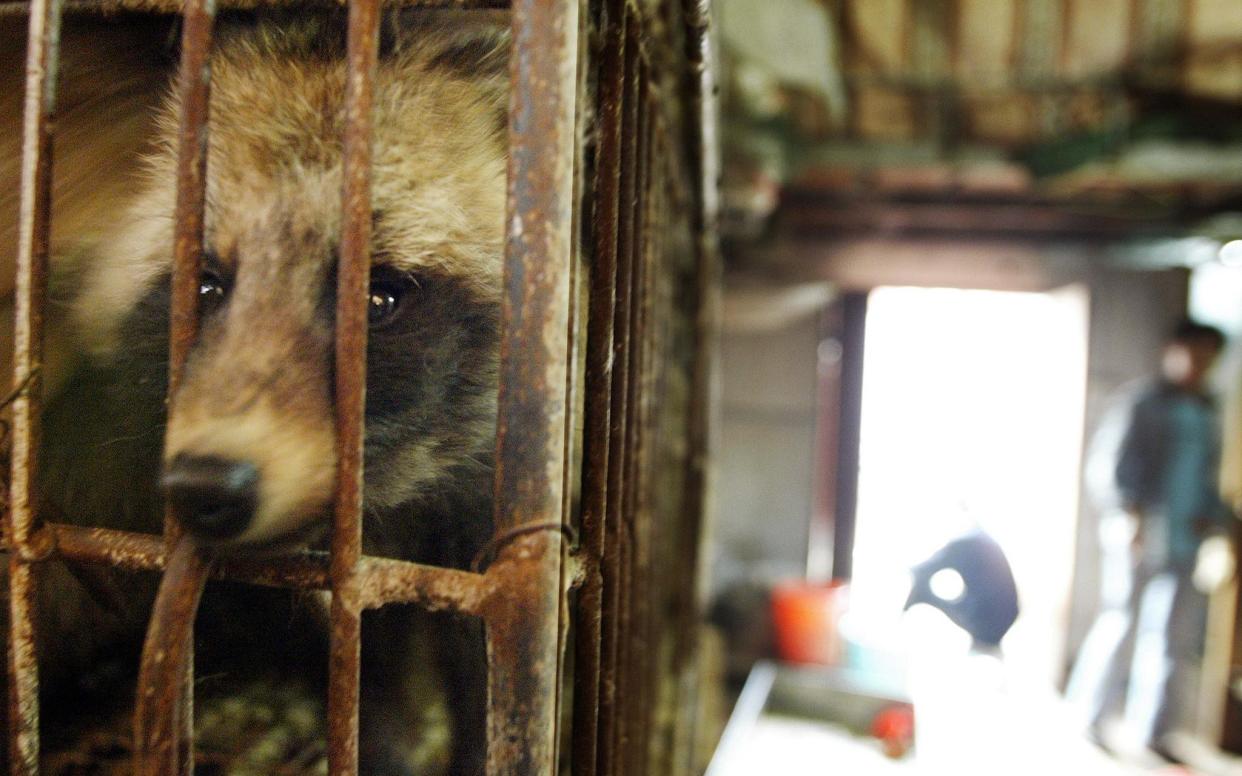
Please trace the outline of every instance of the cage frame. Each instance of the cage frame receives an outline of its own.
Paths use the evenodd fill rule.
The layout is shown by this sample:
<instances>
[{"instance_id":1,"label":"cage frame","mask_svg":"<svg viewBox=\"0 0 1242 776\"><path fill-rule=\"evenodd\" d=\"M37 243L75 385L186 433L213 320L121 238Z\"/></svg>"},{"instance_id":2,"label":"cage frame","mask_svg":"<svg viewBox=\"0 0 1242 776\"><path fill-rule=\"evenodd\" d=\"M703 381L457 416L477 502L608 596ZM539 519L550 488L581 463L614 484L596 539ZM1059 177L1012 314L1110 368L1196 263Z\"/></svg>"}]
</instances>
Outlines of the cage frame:
<instances>
[{"instance_id":1,"label":"cage frame","mask_svg":"<svg viewBox=\"0 0 1242 776\"><path fill-rule=\"evenodd\" d=\"M51 224L52 146L60 20L76 0L30 0L15 317L11 480L5 528L9 584L9 761L12 774L34 776L39 770L38 668L35 653L36 565L51 558L136 571L159 571L196 566L215 579L331 592L328 766L334 776L357 774L361 612L398 602L478 617L485 623L487 660L487 772L490 776L555 773L566 622L579 622L574 644L574 773L627 773L624 753L641 751L647 703L621 701L615 688L630 681L642 689L644 650L620 639L622 631L654 627L642 593L652 570L637 512L651 370L650 215L658 206L645 199L658 134L642 49L642 12L632 0L607 0L598 110L613 118L601 123L594 213L595 264L588 280L576 277L576 175L578 152L583 51L579 0L404 0L403 6L509 9L511 22L508 189L497 440L495 530L485 571L461 571L361 553L361 497L369 232L370 105L377 58L381 0L349 0L347 97L336 341L338 480L330 550L271 558L213 557L180 540L176 522L166 518L164 536L51 522L36 509L41 372ZM209 67L215 0L184 0L179 87L182 91L170 333L170 396L176 391L197 327L197 289L202 257ZM686 88L691 99L692 163L699 189L695 212L698 305L694 369L695 394L707 399L711 368L711 293L717 282L712 236L714 175L706 3L685 2L692 50ZM136 773L191 773L193 761L191 629L153 621L147 639L177 636L186 672L177 682L155 674L140 676L135 727ZM572 392L584 390L573 369L575 347L584 350L585 378L610 387L584 396L581 543L572 548L566 489ZM692 418L689 481L698 490L684 532L697 550L710 422L705 400ZM154 610L176 619L192 616L201 586L188 599ZM691 589L676 625L692 631L697 615ZM594 323L576 343L572 319L585 313ZM588 283L587 311L574 309L576 283ZM692 589L697 558L682 579Z\"/></svg>"}]
</instances>

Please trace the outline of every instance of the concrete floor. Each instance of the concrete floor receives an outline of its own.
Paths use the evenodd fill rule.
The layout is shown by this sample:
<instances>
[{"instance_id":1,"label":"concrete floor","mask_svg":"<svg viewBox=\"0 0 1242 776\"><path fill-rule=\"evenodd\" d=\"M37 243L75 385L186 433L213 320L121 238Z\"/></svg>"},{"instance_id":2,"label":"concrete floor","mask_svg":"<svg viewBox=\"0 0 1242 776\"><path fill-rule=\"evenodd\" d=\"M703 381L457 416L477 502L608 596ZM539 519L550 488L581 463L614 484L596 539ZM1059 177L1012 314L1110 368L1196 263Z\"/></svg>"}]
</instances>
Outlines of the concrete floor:
<instances>
[{"instance_id":1,"label":"concrete floor","mask_svg":"<svg viewBox=\"0 0 1242 776\"><path fill-rule=\"evenodd\" d=\"M1006 676L1000 663L981 656L964 656L958 660L944 660L915 666L909 679L916 720L915 749L900 759L887 758L877 740L852 733L845 726L765 709L738 735L733 735L725 757L714 762L709 776L907 776L1081 776L1242 776L1242 760L1224 755L1191 739L1179 740L1177 750L1193 767L1173 767L1140 750L1111 756L1084 738L1073 711L1053 690Z\"/></svg>"}]
</instances>

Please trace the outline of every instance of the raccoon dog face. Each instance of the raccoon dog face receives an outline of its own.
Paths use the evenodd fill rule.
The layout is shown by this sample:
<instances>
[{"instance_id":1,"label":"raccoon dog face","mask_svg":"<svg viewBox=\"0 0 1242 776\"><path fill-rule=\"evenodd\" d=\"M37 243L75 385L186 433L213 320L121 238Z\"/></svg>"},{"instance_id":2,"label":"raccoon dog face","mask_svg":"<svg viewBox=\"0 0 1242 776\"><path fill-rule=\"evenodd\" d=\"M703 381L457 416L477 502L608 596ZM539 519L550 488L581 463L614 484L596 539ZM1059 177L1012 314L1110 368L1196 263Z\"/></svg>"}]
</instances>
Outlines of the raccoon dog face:
<instances>
[{"instance_id":1,"label":"raccoon dog face","mask_svg":"<svg viewBox=\"0 0 1242 776\"><path fill-rule=\"evenodd\" d=\"M338 258L345 65L340 25L300 22L224 34L212 60L205 255L201 292L202 323L181 390L170 399L163 485L171 506L190 531L219 542L253 544L301 538L323 523L333 496L335 470L332 371L336 265ZM463 473L488 468L494 436L495 389L506 161L504 129L506 50L500 37L485 30L420 26L385 44L375 86L372 275L369 304L365 503L369 514L413 504L453 486ZM126 348L126 320L166 296L172 249L177 105L170 99L161 121L161 137L145 188L99 260L85 270L89 293L76 303L74 315L92 357L105 360Z\"/></svg>"}]
</instances>

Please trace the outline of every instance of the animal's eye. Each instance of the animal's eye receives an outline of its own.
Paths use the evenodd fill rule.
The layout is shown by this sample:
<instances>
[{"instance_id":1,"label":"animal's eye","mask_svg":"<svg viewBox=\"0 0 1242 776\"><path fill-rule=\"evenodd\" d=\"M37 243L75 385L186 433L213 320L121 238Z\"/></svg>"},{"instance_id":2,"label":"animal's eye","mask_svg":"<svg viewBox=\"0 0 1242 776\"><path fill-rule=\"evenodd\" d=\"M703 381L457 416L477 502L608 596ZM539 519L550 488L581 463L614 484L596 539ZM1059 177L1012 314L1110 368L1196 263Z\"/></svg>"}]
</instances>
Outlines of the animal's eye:
<instances>
[{"instance_id":1,"label":"animal's eye","mask_svg":"<svg viewBox=\"0 0 1242 776\"><path fill-rule=\"evenodd\" d=\"M203 270L200 280L199 296L201 312L205 314L211 312L223 304L228 290L226 282L220 274L211 268Z\"/></svg>"},{"instance_id":2,"label":"animal's eye","mask_svg":"<svg viewBox=\"0 0 1242 776\"><path fill-rule=\"evenodd\" d=\"M369 294L368 317L368 323L373 328L381 327L393 319L400 304L400 294L398 290L388 285L382 284L372 284Z\"/></svg>"},{"instance_id":3,"label":"animal's eye","mask_svg":"<svg viewBox=\"0 0 1242 776\"><path fill-rule=\"evenodd\" d=\"M368 309L368 322L371 329L381 329L396 320L402 311L412 288L416 286L415 281L407 275L382 267L374 268L369 290Z\"/></svg>"}]
</instances>

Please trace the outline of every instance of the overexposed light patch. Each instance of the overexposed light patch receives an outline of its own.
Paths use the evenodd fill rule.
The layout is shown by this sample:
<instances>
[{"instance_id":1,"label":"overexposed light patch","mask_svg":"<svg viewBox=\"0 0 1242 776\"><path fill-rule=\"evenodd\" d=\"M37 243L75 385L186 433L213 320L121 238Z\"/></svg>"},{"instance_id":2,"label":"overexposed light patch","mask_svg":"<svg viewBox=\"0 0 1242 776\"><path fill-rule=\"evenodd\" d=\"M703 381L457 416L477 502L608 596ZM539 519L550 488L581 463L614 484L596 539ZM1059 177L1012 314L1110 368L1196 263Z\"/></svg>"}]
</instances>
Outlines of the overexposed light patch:
<instances>
[{"instance_id":1,"label":"overexposed light patch","mask_svg":"<svg viewBox=\"0 0 1242 776\"><path fill-rule=\"evenodd\" d=\"M1242 265L1224 261L1225 253L1222 247L1222 262L1201 265L1192 270L1189 303L1190 313L1195 319L1223 328L1230 336L1242 332L1242 306L1238 303L1242 295ZM1242 253L1242 241L1225 245L1239 245L1239 253Z\"/></svg>"},{"instance_id":2,"label":"overexposed light patch","mask_svg":"<svg viewBox=\"0 0 1242 776\"><path fill-rule=\"evenodd\" d=\"M854 774L861 776L898 776L920 772L913 759L893 760L885 757L877 740L852 734L842 726L819 720L764 713L756 722L744 741L737 746L728 760L713 764L712 776L820 776L825 773Z\"/></svg>"},{"instance_id":3,"label":"overexposed light patch","mask_svg":"<svg viewBox=\"0 0 1242 776\"><path fill-rule=\"evenodd\" d=\"M909 592L909 570L952 539L977 526L997 539L1012 565L1018 585L1022 614L1005 646L1011 660L1025 660L1039 673L1051 677L1060 662L1074 547L1086 374L1086 297L1078 288L1050 294L914 288L883 288L872 292L868 314L864 374L858 518L850 612L842 630L853 640L888 650L909 646L901 627L902 606Z\"/></svg>"},{"instance_id":4,"label":"overexposed light patch","mask_svg":"<svg viewBox=\"0 0 1242 776\"><path fill-rule=\"evenodd\" d=\"M1234 267L1242 267L1242 240L1233 240L1224 244L1219 251L1219 260L1227 266Z\"/></svg>"},{"instance_id":5,"label":"overexposed light patch","mask_svg":"<svg viewBox=\"0 0 1242 776\"><path fill-rule=\"evenodd\" d=\"M960 573L953 569L942 569L931 576L929 583L930 590L939 600L949 603L958 601L966 591L966 585Z\"/></svg>"}]
</instances>

